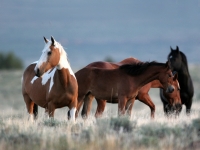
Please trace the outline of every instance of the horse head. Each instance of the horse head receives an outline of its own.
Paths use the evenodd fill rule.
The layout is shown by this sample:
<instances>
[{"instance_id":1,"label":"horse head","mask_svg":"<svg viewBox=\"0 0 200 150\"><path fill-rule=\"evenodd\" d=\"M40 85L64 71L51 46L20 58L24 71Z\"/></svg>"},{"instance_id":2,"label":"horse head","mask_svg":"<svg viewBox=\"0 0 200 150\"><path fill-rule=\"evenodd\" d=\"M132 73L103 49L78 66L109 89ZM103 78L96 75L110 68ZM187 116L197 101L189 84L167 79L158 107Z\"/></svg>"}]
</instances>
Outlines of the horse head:
<instances>
[{"instance_id":1,"label":"horse head","mask_svg":"<svg viewBox=\"0 0 200 150\"><path fill-rule=\"evenodd\" d=\"M172 93L174 91L174 87L173 84L174 80L171 68L170 67L170 63L168 60L165 65L165 69L162 70L162 72L160 72L159 77L159 79L162 85L163 85L163 89L164 89L166 93Z\"/></svg>"},{"instance_id":2,"label":"horse head","mask_svg":"<svg viewBox=\"0 0 200 150\"><path fill-rule=\"evenodd\" d=\"M172 70L179 70L181 68L182 60L182 59L179 48L177 45L175 50L173 50L170 46L171 51L168 56L168 60L170 63Z\"/></svg>"},{"instance_id":3,"label":"horse head","mask_svg":"<svg viewBox=\"0 0 200 150\"><path fill-rule=\"evenodd\" d=\"M180 96L180 86L178 80L178 75L179 74L175 73L173 79L173 84L172 82L174 89L175 90L171 93L167 93L163 92L163 94L166 98L168 101L168 106L167 104L168 110L170 107L170 111L177 113L176 114L180 113L180 112L182 108L182 104Z\"/></svg>"},{"instance_id":4,"label":"horse head","mask_svg":"<svg viewBox=\"0 0 200 150\"><path fill-rule=\"evenodd\" d=\"M53 37L51 37L51 41L50 41L44 37L45 45L40 58L36 65L34 71L35 69L35 75L39 77L43 75L46 72L52 68L58 65L58 64L60 60L60 48L59 50L60 44L55 41Z\"/></svg>"}]
</instances>

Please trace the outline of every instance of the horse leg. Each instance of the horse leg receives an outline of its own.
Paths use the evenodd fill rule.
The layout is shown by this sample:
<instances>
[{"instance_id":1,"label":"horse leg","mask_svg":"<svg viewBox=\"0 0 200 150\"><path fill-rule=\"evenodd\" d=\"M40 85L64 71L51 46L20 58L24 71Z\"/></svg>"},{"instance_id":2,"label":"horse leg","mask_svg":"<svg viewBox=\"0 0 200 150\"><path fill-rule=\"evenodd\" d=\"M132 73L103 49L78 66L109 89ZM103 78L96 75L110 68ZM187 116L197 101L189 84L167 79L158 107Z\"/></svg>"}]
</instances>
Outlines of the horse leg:
<instances>
[{"instance_id":1,"label":"horse leg","mask_svg":"<svg viewBox=\"0 0 200 150\"><path fill-rule=\"evenodd\" d=\"M81 114L83 119L87 119L88 116L90 112L92 104L92 102L94 98L94 96L90 94L89 94L85 96L84 101L84 102Z\"/></svg>"},{"instance_id":2,"label":"horse leg","mask_svg":"<svg viewBox=\"0 0 200 150\"><path fill-rule=\"evenodd\" d=\"M44 115L45 119L48 118L48 108L46 106L45 111L45 117Z\"/></svg>"},{"instance_id":3,"label":"horse leg","mask_svg":"<svg viewBox=\"0 0 200 150\"><path fill-rule=\"evenodd\" d=\"M82 96L80 97L79 95L78 100L77 108L75 116L77 119L78 116L78 112L79 114L80 109L83 104L84 100L83 102L84 96Z\"/></svg>"},{"instance_id":4,"label":"horse leg","mask_svg":"<svg viewBox=\"0 0 200 150\"><path fill-rule=\"evenodd\" d=\"M169 111L168 104L164 102L163 103L163 109L165 116L169 117L167 116L169 116Z\"/></svg>"},{"instance_id":5,"label":"horse leg","mask_svg":"<svg viewBox=\"0 0 200 150\"><path fill-rule=\"evenodd\" d=\"M128 116L131 117L132 108L135 100L135 99L135 98L128 101L127 102L125 108L126 111Z\"/></svg>"},{"instance_id":6,"label":"horse leg","mask_svg":"<svg viewBox=\"0 0 200 150\"><path fill-rule=\"evenodd\" d=\"M77 109L77 101L75 98L70 104L68 107L69 107L68 116L68 120L73 120L71 121L75 122Z\"/></svg>"},{"instance_id":7,"label":"horse leg","mask_svg":"<svg viewBox=\"0 0 200 150\"><path fill-rule=\"evenodd\" d=\"M23 95L24 99L24 100L26 104L27 110L29 114L29 116L28 120L30 120L32 122L34 119L33 108L34 110L34 103L27 94L25 94Z\"/></svg>"},{"instance_id":8,"label":"horse leg","mask_svg":"<svg viewBox=\"0 0 200 150\"><path fill-rule=\"evenodd\" d=\"M76 114L75 115L77 119L78 115L80 109L83 104L84 101L82 100L80 102L79 100L77 107Z\"/></svg>"},{"instance_id":9,"label":"horse leg","mask_svg":"<svg viewBox=\"0 0 200 150\"><path fill-rule=\"evenodd\" d=\"M104 111L106 103L106 100L96 99L97 103L97 107L95 115L96 118L100 118L102 115L102 114Z\"/></svg>"},{"instance_id":10,"label":"horse leg","mask_svg":"<svg viewBox=\"0 0 200 150\"><path fill-rule=\"evenodd\" d=\"M119 99L118 104L118 116L121 116L125 114L125 107L127 100L127 98L123 96L121 96L117 99Z\"/></svg>"},{"instance_id":11,"label":"horse leg","mask_svg":"<svg viewBox=\"0 0 200 150\"><path fill-rule=\"evenodd\" d=\"M34 103L33 112L35 121L38 117L38 105Z\"/></svg>"},{"instance_id":12,"label":"horse leg","mask_svg":"<svg viewBox=\"0 0 200 150\"><path fill-rule=\"evenodd\" d=\"M49 102L48 105L48 112L49 118L53 118L52 119L54 118L55 107L53 103L51 102Z\"/></svg>"},{"instance_id":13,"label":"horse leg","mask_svg":"<svg viewBox=\"0 0 200 150\"><path fill-rule=\"evenodd\" d=\"M149 106L149 107L151 111L151 118L153 119L155 116L155 106L150 97L148 93L138 93L137 98L137 99L148 106Z\"/></svg>"},{"instance_id":14,"label":"horse leg","mask_svg":"<svg viewBox=\"0 0 200 150\"><path fill-rule=\"evenodd\" d=\"M185 103L186 109L186 114L189 116L191 112L192 100L191 98L190 100Z\"/></svg>"},{"instance_id":15,"label":"horse leg","mask_svg":"<svg viewBox=\"0 0 200 150\"><path fill-rule=\"evenodd\" d=\"M167 103L163 101L162 100L163 104L163 107L164 113L166 117L170 118L174 112L172 106L171 106Z\"/></svg>"}]
</instances>

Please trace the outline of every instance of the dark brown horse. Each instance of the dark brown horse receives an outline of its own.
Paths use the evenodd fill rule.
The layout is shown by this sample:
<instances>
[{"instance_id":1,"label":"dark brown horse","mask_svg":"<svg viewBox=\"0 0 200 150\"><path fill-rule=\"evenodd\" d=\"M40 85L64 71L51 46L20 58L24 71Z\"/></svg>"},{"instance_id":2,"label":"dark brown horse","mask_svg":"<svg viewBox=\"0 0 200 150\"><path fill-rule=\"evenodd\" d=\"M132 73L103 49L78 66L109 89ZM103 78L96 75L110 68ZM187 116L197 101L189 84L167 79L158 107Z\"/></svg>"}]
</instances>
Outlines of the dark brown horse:
<instances>
[{"instance_id":1,"label":"dark brown horse","mask_svg":"<svg viewBox=\"0 0 200 150\"><path fill-rule=\"evenodd\" d=\"M178 80L180 84L180 95L182 103L183 104L186 106L186 112L189 116L191 109L192 104L192 100L194 93L194 89L192 79L189 72L187 59L184 53L180 51L178 45L175 50L171 48L171 50L168 56L168 60L169 60L172 70L178 73ZM169 112L170 111L174 112L174 109L169 107L168 103L166 102L165 97L166 96L162 95L162 90L161 93L161 99L163 103L165 113Z\"/></svg>"},{"instance_id":2,"label":"dark brown horse","mask_svg":"<svg viewBox=\"0 0 200 150\"><path fill-rule=\"evenodd\" d=\"M137 99L142 102L149 106L151 110L151 117L154 118L155 108L155 106L150 97L148 93L151 87L152 88L163 88L163 87L159 80L155 80L151 82L150 82L145 85L140 89L136 98ZM124 64L136 63L140 62L140 61L132 57L130 58L125 59L118 63L102 62L103 61L95 62L94 62L86 66L88 68L94 67L107 69L111 69L120 68L118 67ZM172 106L177 107L181 107L181 102L180 98L179 85L177 78L177 75L175 75L174 78L174 80L172 84L174 88L174 92L170 93L168 93L164 92L164 93L167 97L167 99ZM89 95L85 97L84 102L82 113L82 116L87 117L90 111L92 103L92 100L95 98L91 95ZM96 117L100 117L101 116L103 112L107 101L105 100L100 99L96 99L97 101L97 107L95 115ZM131 108L133 107L128 107Z\"/></svg>"},{"instance_id":3,"label":"dark brown horse","mask_svg":"<svg viewBox=\"0 0 200 150\"><path fill-rule=\"evenodd\" d=\"M51 37L51 42L44 37L45 42L45 46L39 61L28 66L24 72L22 82L22 92L26 106L31 118L35 117L36 119L37 113L37 105L41 106L41 107L45 108L49 115L49 117L54 117L54 113L55 109L63 107L68 106L70 110L70 116L72 120L75 120L75 114L77 106L78 88L77 81L73 72L68 62L66 53L62 46Z\"/></svg>"},{"instance_id":4,"label":"dark brown horse","mask_svg":"<svg viewBox=\"0 0 200 150\"><path fill-rule=\"evenodd\" d=\"M78 105L77 110L79 111L80 107L81 107L85 97L91 95L98 99L106 100L109 102L114 102L114 103L118 102L118 115L124 115L125 113L126 107L132 107L132 106L140 88L146 84L154 80L158 79L161 83L163 87L166 92L173 92L174 88L172 85L173 81L173 76L170 68L168 62L164 64L165 63L149 62L139 62L137 63L127 64L123 65L118 68L114 69L101 69L93 67L91 68L85 67L75 73L78 83ZM128 114L130 115L130 110Z\"/></svg>"}]
</instances>

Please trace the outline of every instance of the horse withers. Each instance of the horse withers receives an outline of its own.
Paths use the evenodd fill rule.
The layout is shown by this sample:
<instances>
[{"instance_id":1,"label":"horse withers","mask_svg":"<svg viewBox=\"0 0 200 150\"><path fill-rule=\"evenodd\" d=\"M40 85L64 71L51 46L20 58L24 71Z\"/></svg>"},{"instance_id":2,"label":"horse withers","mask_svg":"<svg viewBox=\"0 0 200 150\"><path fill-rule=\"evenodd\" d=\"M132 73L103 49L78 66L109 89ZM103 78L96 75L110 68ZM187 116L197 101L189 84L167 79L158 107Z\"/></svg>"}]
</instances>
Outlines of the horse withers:
<instances>
[{"instance_id":1,"label":"horse withers","mask_svg":"<svg viewBox=\"0 0 200 150\"><path fill-rule=\"evenodd\" d=\"M161 83L163 87L166 92L173 92L174 88L172 85L173 80L173 76L170 68L168 62L164 63L150 62L140 62L136 63L126 64L114 69L101 69L93 67L91 68L85 67L75 73L78 83L78 103L77 110L79 110L84 100L84 98L90 95L94 96L97 99L101 99L106 100L109 102L118 102L118 112L119 116L123 115L125 114L126 106L130 106L129 107L131 111L132 106L140 88L146 84L154 80L158 79Z\"/></svg>"},{"instance_id":2,"label":"horse withers","mask_svg":"<svg viewBox=\"0 0 200 150\"><path fill-rule=\"evenodd\" d=\"M174 49L170 48L171 50L168 56L168 59L173 72L175 72L174 71L178 73L178 79L180 86L180 95L182 103L183 104L186 106L186 112L189 116L191 109L192 104L192 100L194 93L194 89L192 80L189 72L187 59L184 53L180 51L178 46ZM161 100L165 102L165 96L161 94ZM168 107L168 109L173 111L173 108ZM163 103L164 106L168 104L164 103Z\"/></svg>"},{"instance_id":3,"label":"horse withers","mask_svg":"<svg viewBox=\"0 0 200 150\"><path fill-rule=\"evenodd\" d=\"M151 113L151 117L154 118L155 110L155 106L150 97L148 93L151 87L152 88L163 88L163 87L159 80L155 80L151 82L150 82L145 85L140 89L136 98L137 99L150 107ZM118 68L122 65L125 64L136 63L141 62L137 59L132 57L124 59L120 62L116 63L106 62L100 61L91 63L85 67L90 68L95 67L99 68L108 69L113 69ZM167 97L167 100L169 100L171 105L173 105L179 108L181 107L181 103L180 96L178 98L179 92L178 90L174 90L172 93L167 93L164 91ZM82 113L81 113L84 118L87 118L91 108L92 102L94 98L92 95L87 95L84 99L83 110L82 108ZM107 100L97 99L96 98L97 103L97 107L95 115L96 117L100 117L102 114L105 108ZM174 89L178 89L179 88L179 84L177 79L177 75L175 75L172 84L174 88ZM128 108L133 108L132 107L126 106L126 109L127 107L129 112L129 114L131 110ZM118 103L118 101L112 101L112 103Z\"/></svg>"},{"instance_id":4,"label":"horse withers","mask_svg":"<svg viewBox=\"0 0 200 150\"><path fill-rule=\"evenodd\" d=\"M54 113L55 109L63 107L68 106L70 110L70 115L69 117L73 120L75 120L75 113L77 108L78 86L76 78L73 72L67 59L67 54L63 48L60 43L56 42L52 36L51 40L47 40L44 36L45 45L40 58L38 62L29 65L25 70L22 79L22 94L24 98L28 112L32 118L37 118L37 105L41 106L41 107L45 108L45 112L49 114L49 117L54 117Z\"/></svg>"}]
</instances>

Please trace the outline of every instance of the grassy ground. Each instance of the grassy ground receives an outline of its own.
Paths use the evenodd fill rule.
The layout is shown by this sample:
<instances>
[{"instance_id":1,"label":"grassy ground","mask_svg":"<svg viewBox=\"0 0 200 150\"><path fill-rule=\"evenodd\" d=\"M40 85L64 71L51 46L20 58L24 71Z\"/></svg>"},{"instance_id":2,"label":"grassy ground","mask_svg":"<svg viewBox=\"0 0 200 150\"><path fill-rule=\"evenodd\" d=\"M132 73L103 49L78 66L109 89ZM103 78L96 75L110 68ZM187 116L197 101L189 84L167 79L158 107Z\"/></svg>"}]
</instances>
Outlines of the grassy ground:
<instances>
[{"instance_id":1,"label":"grassy ground","mask_svg":"<svg viewBox=\"0 0 200 150\"><path fill-rule=\"evenodd\" d=\"M108 104L102 118L97 120L94 118L94 114L96 107L96 103L94 100L92 111L89 119L85 121L79 116L75 124L71 123L67 121L67 112L68 108L64 108L56 110L55 115L55 120L51 120L44 118L44 109L39 109L39 119L35 122L28 122L28 116L21 93L21 79L22 71L0 71L0 110L1 108L0 117L0 149L12 150L16 149L47 150L55 150L77 149L98 150L113 149L117 150L136 149L165 149L169 150L178 149L200 149L200 93L198 90L200 86L200 66L190 66L191 73L195 88L195 93L191 116L189 117L185 115L185 107L178 118L165 118L162 108L162 104L158 95L158 89L154 89L150 91L150 95L156 106L156 112L154 121L150 119L150 109L146 106L138 101L135 102L131 118L117 118L117 105Z\"/></svg>"}]
</instances>

